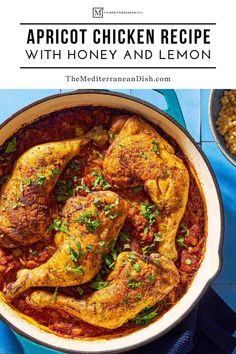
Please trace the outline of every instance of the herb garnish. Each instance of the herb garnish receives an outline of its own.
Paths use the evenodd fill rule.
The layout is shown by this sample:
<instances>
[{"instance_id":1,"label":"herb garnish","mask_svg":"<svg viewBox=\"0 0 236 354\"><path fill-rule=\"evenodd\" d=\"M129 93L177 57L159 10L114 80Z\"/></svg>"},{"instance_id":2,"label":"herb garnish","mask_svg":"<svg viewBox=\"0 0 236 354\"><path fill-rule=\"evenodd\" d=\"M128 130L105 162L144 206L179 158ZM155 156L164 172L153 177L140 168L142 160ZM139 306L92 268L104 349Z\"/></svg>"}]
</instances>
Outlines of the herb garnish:
<instances>
[{"instance_id":1,"label":"herb garnish","mask_svg":"<svg viewBox=\"0 0 236 354\"><path fill-rule=\"evenodd\" d=\"M77 241L76 244L77 250L76 250L69 245L68 248L68 254L69 254L72 261L77 262L79 257L83 255L85 251L81 250L81 246L80 242Z\"/></svg>"},{"instance_id":2,"label":"herb garnish","mask_svg":"<svg viewBox=\"0 0 236 354\"><path fill-rule=\"evenodd\" d=\"M131 297L129 296L131 295L126 295L124 299L123 298L123 303L126 304L128 304Z\"/></svg>"},{"instance_id":3,"label":"herb garnish","mask_svg":"<svg viewBox=\"0 0 236 354\"><path fill-rule=\"evenodd\" d=\"M88 231L93 232L95 232L100 225L101 223L99 219L94 220L94 217L98 215L97 214L93 212L89 211L85 211L79 218L75 220L77 222L81 224L85 224Z\"/></svg>"},{"instance_id":4,"label":"herb garnish","mask_svg":"<svg viewBox=\"0 0 236 354\"><path fill-rule=\"evenodd\" d=\"M16 137L14 138L8 142L7 146L5 150L6 153L12 153L16 151L17 149L16 145L17 143Z\"/></svg>"},{"instance_id":5,"label":"herb garnish","mask_svg":"<svg viewBox=\"0 0 236 354\"><path fill-rule=\"evenodd\" d=\"M68 198L73 196L72 181L70 180L60 180L57 182L56 189L56 197L58 202L63 202L68 199Z\"/></svg>"},{"instance_id":6,"label":"herb garnish","mask_svg":"<svg viewBox=\"0 0 236 354\"><path fill-rule=\"evenodd\" d=\"M129 234L124 232L120 232L119 236L120 240L124 242L128 242L130 239L130 235Z\"/></svg>"},{"instance_id":7,"label":"herb garnish","mask_svg":"<svg viewBox=\"0 0 236 354\"><path fill-rule=\"evenodd\" d=\"M37 183L38 185L43 186L46 180L46 176L42 175L43 174L38 174L37 179Z\"/></svg>"},{"instance_id":8,"label":"herb garnish","mask_svg":"<svg viewBox=\"0 0 236 354\"><path fill-rule=\"evenodd\" d=\"M189 236L189 232L190 232L186 225L184 224L180 224L180 226L179 226L183 231L186 235L187 236Z\"/></svg>"},{"instance_id":9,"label":"herb garnish","mask_svg":"<svg viewBox=\"0 0 236 354\"><path fill-rule=\"evenodd\" d=\"M179 246L182 247L187 247L187 246L184 241L184 236L180 235L179 235L176 240Z\"/></svg>"},{"instance_id":10,"label":"herb garnish","mask_svg":"<svg viewBox=\"0 0 236 354\"><path fill-rule=\"evenodd\" d=\"M65 268L68 272L77 273L81 275L85 274L84 273L83 267L81 266L76 267L78 268L65 267Z\"/></svg>"},{"instance_id":11,"label":"herb garnish","mask_svg":"<svg viewBox=\"0 0 236 354\"><path fill-rule=\"evenodd\" d=\"M133 268L136 272L140 272L141 271L141 267L139 263L135 263L133 264Z\"/></svg>"},{"instance_id":12,"label":"herb garnish","mask_svg":"<svg viewBox=\"0 0 236 354\"><path fill-rule=\"evenodd\" d=\"M156 277L155 276L154 274L150 274L148 277L148 279L150 282L154 282Z\"/></svg>"},{"instance_id":13,"label":"herb garnish","mask_svg":"<svg viewBox=\"0 0 236 354\"><path fill-rule=\"evenodd\" d=\"M131 279L128 279L128 285L127 283L128 288L137 288L143 285L145 283L138 281L140 282L136 282L133 278L129 278Z\"/></svg>"},{"instance_id":14,"label":"herb garnish","mask_svg":"<svg viewBox=\"0 0 236 354\"><path fill-rule=\"evenodd\" d=\"M94 149L93 152L96 156L97 155L100 160L103 160L104 159L104 155L99 152L99 151Z\"/></svg>"},{"instance_id":15,"label":"herb garnish","mask_svg":"<svg viewBox=\"0 0 236 354\"><path fill-rule=\"evenodd\" d=\"M152 143L154 146L153 151L158 155L160 155L158 143L156 140L153 140Z\"/></svg>"},{"instance_id":16,"label":"herb garnish","mask_svg":"<svg viewBox=\"0 0 236 354\"><path fill-rule=\"evenodd\" d=\"M146 203L141 203L141 211L143 215L148 221L151 226L155 221L155 217L159 215L161 215L160 214L159 210L157 210L155 205Z\"/></svg>"},{"instance_id":17,"label":"herb garnish","mask_svg":"<svg viewBox=\"0 0 236 354\"><path fill-rule=\"evenodd\" d=\"M104 288L108 286L109 282L105 281L95 281L97 282L93 282L90 286L90 288L97 290L103 289Z\"/></svg>"},{"instance_id":18,"label":"herb garnish","mask_svg":"<svg viewBox=\"0 0 236 354\"><path fill-rule=\"evenodd\" d=\"M157 310L154 310L153 307L148 307L144 309L137 317L132 320L132 322L139 326L143 325L147 325L150 324L153 319L157 316Z\"/></svg>"},{"instance_id":19,"label":"herb garnish","mask_svg":"<svg viewBox=\"0 0 236 354\"><path fill-rule=\"evenodd\" d=\"M137 187L133 187L132 189L135 193L139 193L139 192L143 191L143 186L135 186Z\"/></svg>"},{"instance_id":20,"label":"herb garnish","mask_svg":"<svg viewBox=\"0 0 236 354\"><path fill-rule=\"evenodd\" d=\"M95 180L92 185L92 189L94 190L99 186L103 188L103 190L106 190L110 188L111 186L105 179L101 170L99 174L98 175L96 171L94 171L93 170L92 175L95 179Z\"/></svg>"},{"instance_id":21,"label":"herb garnish","mask_svg":"<svg viewBox=\"0 0 236 354\"><path fill-rule=\"evenodd\" d=\"M60 169L56 168L51 171L53 176L56 176L60 174L61 173Z\"/></svg>"},{"instance_id":22,"label":"herb garnish","mask_svg":"<svg viewBox=\"0 0 236 354\"><path fill-rule=\"evenodd\" d=\"M31 179L30 178L26 178L25 182L26 186L32 185L31 184Z\"/></svg>"},{"instance_id":23,"label":"herb garnish","mask_svg":"<svg viewBox=\"0 0 236 354\"><path fill-rule=\"evenodd\" d=\"M76 288L76 292L78 292L81 297L84 293L84 290L79 286Z\"/></svg>"},{"instance_id":24,"label":"herb garnish","mask_svg":"<svg viewBox=\"0 0 236 354\"><path fill-rule=\"evenodd\" d=\"M186 265L189 265L193 262L189 259L186 259L185 262Z\"/></svg>"},{"instance_id":25,"label":"herb garnish","mask_svg":"<svg viewBox=\"0 0 236 354\"><path fill-rule=\"evenodd\" d=\"M50 301L50 303L55 303L57 299L58 289L58 287L56 287L54 292Z\"/></svg>"},{"instance_id":26,"label":"herb garnish","mask_svg":"<svg viewBox=\"0 0 236 354\"><path fill-rule=\"evenodd\" d=\"M76 187L80 190L83 190L87 193L91 192L90 191L90 190L86 185L84 182L84 178L82 178L81 183L79 186Z\"/></svg>"},{"instance_id":27,"label":"herb garnish","mask_svg":"<svg viewBox=\"0 0 236 354\"><path fill-rule=\"evenodd\" d=\"M141 294L137 294L136 297L137 300L141 300L142 299L142 295Z\"/></svg>"},{"instance_id":28,"label":"herb garnish","mask_svg":"<svg viewBox=\"0 0 236 354\"><path fill-rule=\"evenodd\" d=\"M69 223L65 222L63 224L63 220L60 220L56 218L57 219L54 219L52 224L51 225L50 224L48 228L49 232L51 230L60 231L64 233L69 235L68 224Z\"/></svg>"}]
</instances>

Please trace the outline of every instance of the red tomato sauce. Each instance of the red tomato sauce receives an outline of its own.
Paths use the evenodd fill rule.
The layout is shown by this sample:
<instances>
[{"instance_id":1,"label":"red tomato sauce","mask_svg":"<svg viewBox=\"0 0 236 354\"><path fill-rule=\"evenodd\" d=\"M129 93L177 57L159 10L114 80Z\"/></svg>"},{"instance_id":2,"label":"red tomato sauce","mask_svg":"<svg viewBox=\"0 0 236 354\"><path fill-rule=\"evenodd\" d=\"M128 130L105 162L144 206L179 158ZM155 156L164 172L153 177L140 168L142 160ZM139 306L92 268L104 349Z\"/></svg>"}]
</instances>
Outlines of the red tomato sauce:
<instances>
[{"instance_id":1,"label":"red tomato sauce","mask_svg":"<svg viewBox=\"0 0 236 354\"><path fill-rule=\"evenodd\" d=\"M30 126L22 129L15 135L16 141L16 150L11 153L5 153L7 142L0 148L0 183L2 184L11 173L14 162L20 155L33 146L47 142L76 137L82 131L87 132L95 126L102 126L109 131L112 118L121 116L126 117L132 116L133 113L105 107L76 107L48 114ZM180 299L189 287L201 263L204 253L206 234L206 222L204 200L188 161L177 143L159 128L155 129L172 145L176 153L185 163L189 170L190 176L190 186L187 206L176 236L178 255L176 265L180 274L180 283L160 302L155 307L158 313L157 319ZM47 327L58 335L69 337L103 337L120 336L138 329L137 325L130 321L118 329L112 330L96 327L75 318L62 311L51 309L37 309L27 304L25 299L33 290L29 289L12 301L12 305L21 312L33 318L39 323ZM93 172L102 170L104 156L115 136L111 136L109 140L103 147L91 142L82 149L81 153L71 161L63 172L55 188L55 193L60 210L68 198L77 195L83 196L87 194L86 189L77 189L83 180L84 185L90 188L95 178ZM129 201L130 205L128 216L122 229L123 237L119 237L116 247L118 252L126 250L132 250L147 255L157 247L154 241L154 235L159 230L155 221L149 228L149 232L145 232L147 221L140 211L140 202L153 203L141 185L140 188L115 189L109 188ZM0 246L0 291L8 283L14 281L18 270L25 268L32 269L44 263L52 256L56 249L53 239L46 242L39 242L27 247L21 247L11 250ZM59 288L59 293L81 299L76 287ZM87 296L94 291L86 283L80 286L83 291L83 296ZM53 294L54 289L48 288Z\"/></svg>"}]
</instances>

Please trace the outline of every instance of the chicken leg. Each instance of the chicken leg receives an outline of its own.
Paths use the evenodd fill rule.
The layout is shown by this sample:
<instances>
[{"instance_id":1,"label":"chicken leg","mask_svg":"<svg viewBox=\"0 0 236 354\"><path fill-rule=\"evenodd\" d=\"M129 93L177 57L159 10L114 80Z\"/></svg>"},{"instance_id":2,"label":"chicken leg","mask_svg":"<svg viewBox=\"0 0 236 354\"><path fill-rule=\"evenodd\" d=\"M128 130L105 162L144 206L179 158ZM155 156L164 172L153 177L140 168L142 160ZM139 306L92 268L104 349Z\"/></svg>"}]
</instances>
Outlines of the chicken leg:
<instances>
[{"instance_id":1,"label":"chicken leg","mask_svg":"<svg viewBox=\"0 0 236 354\"><path fill-rule=\"evenodd\" d=\"M129 320L133 319L145 308L154 305L160 301L178 284L179 278L178 272L173 262L164 256L153 253L153 263L146 263L140 254L133 252L122 252L118 256L114 270L110 274L107 280L109 284L108 286L95 292L90 296L81 300L59 295L52 302L52 294L44 291L35 291L27 298L27 302L32 305L39 308L48 307L58 308L84 321L96 326L110 329L114 329L121 326Z\"/></svg>"},{"instance_id":2,"label":"chicken leg","mask_svg":"<svg viewBox=\"0 0 236 354\"><path fill-rule=\"evenodd\" d=\"M89 141L87 138L79 137L74 139L48 143L36 146L25 152L16 162L11 177L3 186L0 201L0 243L7 247L15 247L18 245L28 245L43 239L47 239L50 233L47 229L52 220L53 208L55 212L55 201L54 203L52 192L61 173L69 161L80 152L81 145Z\"/></svg>"},{"instance_id":3,"label":"chicken leg","mask_svg":"<svg viewBox=\"0 0 236 354\"><path fill-rule=\"evenodd\" d=\"M68 200L64 207L62 215L62 222L56 220L55 225L58 231L55 237L58 248L54 255L47 262L32 270L24 269L19 271L17 275L17 280L13 283L8 284L5 290L6 297L12 298L29 288L37 286L64 287L82 284L91 280L100 270L102 263L103 255L108 253L115 243L121 228L128 212L128 203L111 190L91 193L85 197L78 196Z\"/></svg>"},{"instance_id":4,"label":"chicken leg","mask_svg":"<svg viewBox=\"0 0 236 354\"><path fill-rule=\"evenodd\" d=\"M157 220L161 234L161 242L159 242L159 252L174 260L177 258L177 252L175 242L176 233L181 219L184 213L188 197L189 183L189 175L183 161L175 155L172 146L163 138L148 124L141 119L135 116L128 119L125 123L118 136L108 150L104 160L104 175L108 181L117 187L134 187L142 184L161 213Z\"/></svg>"}]
</instances>

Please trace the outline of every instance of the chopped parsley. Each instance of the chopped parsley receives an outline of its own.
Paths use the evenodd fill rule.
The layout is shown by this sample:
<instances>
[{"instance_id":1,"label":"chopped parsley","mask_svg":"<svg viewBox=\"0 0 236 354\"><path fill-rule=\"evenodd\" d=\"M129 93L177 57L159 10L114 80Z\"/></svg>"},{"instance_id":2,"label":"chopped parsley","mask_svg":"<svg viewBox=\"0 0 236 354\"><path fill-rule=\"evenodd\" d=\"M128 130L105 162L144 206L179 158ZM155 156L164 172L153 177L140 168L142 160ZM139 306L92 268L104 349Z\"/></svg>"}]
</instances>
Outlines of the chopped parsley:
<instances>
[{"instance_id":1,"label":"chopped parsley","mask_svg":"<svg viewBox=\"0 0 236 354\"><path fill-rule=\"evenodd\" d=\"M54 292L50 301L50 303L55 303L57 299L58 289L58 287L56 287Z\"/></svg>"},{"instance_id":2,"label":"chopped parsley","mask_svg":"<svg viewBox=\"0 0 236 354\"><path fill-rule=\"evenodd\" d=\"M127 255L127 259L132 263L136 260L136 255L133 253L131 253Z\"/></svg>"},{"instance_id":3,"label":"chopped parsley","mask_svg":"<svg viewBox=\"0 0 236 354\"><path fill-rule=\"evenodd\" d=\"M143 191L143 186L135 186L137 187L133 187L132 189L135 193L139 193L139 192Z\"/></svg>"},{"instance_id":4,"label":"chopped parsley","mask_svg":"<svg viewBox=\"0 0 236 354\"><path fill-rule=\"evenodd\" d=\"M80 242L77 241L76 244L77 250L76 250L69 245L68 250L68 254L69 254L72 261L77 262L79 257L83 255L85 251L81 250L81 246Z\"/></svg>"},{"instance_id":5,"label":"chopped parsley","mask_svg":"<svg viewBox=\"0 0 236 354\"><path fill-rule=\"evenodd\" d=\"M97 214L90 211L85 211L79 218L75 220L77 222L81 224L87 225L86 226L87 230L91 232L95 232L99 226L100 226L101 222L99 219L95 219L94 221L94 218Z\"/></svg>"},{"instance_id":6,"label":"chopped parsley","mask_svg":"<svg viewBox=\"0 0 236 354\"><path fill-rule=\"evenodd\" d=\"M61 170L57 168L56 168L51 171L53 176L56 176L60 174L61 172Z\"/></svg>"},{"instance_id":7,"label":"chopped parsley","mask_svg":"<svg viewBox=\"0 0 236 354\"><path fill-rule=\"evenodd\" d=\"M133 264L133 268L136 272L140 272L141 271L141 267L139 263L135 263Z\"/></svg>"},{"instance_id":8,"label":"chopped parsley","mask_svg":"<svg viewBox=\"0 0 236 354\"><path fill-rule=\"evenodd\" d=\"M192 261L190 259L186 259L185 262L186 265L188 265L192 264Z\"/></svg>"},{"instance_id":9,"label":"chopped parsley","mask_svg":"<svg viewBox=\"0 0 236 354\"><path fill-rule=\"evenodd\" d=\"M56 189L56 197L58 202L63 202L68 199L68 198L73 196L72 181L70 180L60 180L57 182Z\"/></svg>"},{"instance_id":10,"label":"chopped parsley","mask_svg":"<svg viewBox=\"0 0 236 354\"><path fill-rule=\"evenodd\" d=\"M116 259L117 259L117 253L115 249L112 249L110 254L108 255L103 255L103 264L104 262L103 271L104 273L108 273L110 269L114 267Z\"/></svg>"},{"instance_id":11,"label":"chopped parsley","mask_svg":"<svg viewBox=\"0 0 236 354\"><path fill-rule=\"evenodd\" d=\"M130 240L130 235L129 234L124 232L120 232L119 237L121 241L126 242Z\"/></svg>"},{"instance_id":12,"label":"chopped parsley","mask_svg":"<svg viewBox=\"0 0 236 354\"><path fill-rule=\"evenodd\" d=\"M77 273L81 275L85 274L84 273L84 271L82 266L78 266L77 268L65 267L65 269L69 272L73 273Z\"/></svg>"},{"instance_id":13,"label":"chopped parsley","mask_svg":"<svg viewBox=\"0 0 236 354\"><path fill-rule=\"evenodd\" d=\"M98 156L99 159L102 160L104 159L104 155L99 152L99 151L94 149L93 152L96 156Z\"/></svg>"},{"instance_id":14,"label":"chopped parsley","mask_svg":"<svg viewBox=\"0 0 236 354\"><path fill-rule=\"evenodd\" d=\"M39 251L34 250L36 251L32 251L31 254L31 255L36 257L36 255L37 257L39 253L37 252Z\"/></svg>"},{"instance_id":15,"label":"chopped parsley","mask_svg":"<svg viewBox=\"0 0 236 354\"><path fill-rule=\"evenodd\" d=\"M103 240L104 241L100 241L99 244L100 247L104 248L106 244L107 243Z\"/></svg>"},{"instance_id":16,"label":"chopped parsley","mask_svg":"<svg viewBox=\"0 0 236 354\"><path fill-rule=\"evenodd\" d=\"M128 304L131 297L129 296L131 295L126 295L123 300L124 305L125 304Z\"/></svg>"},{"instance_id":17,"label":"chopped parsley","mask_svg":"<svg viewBox=\"0 0 236 354\"><path fill-rule=\"evenodd\" d=\"M156 277L155 276L154 274L150 274L148 277L148 279L150 282L154 282Z\"/></svg>"},{"instance_id":18,"label":"chopped parsley","mask_svg":"<svg viewBox=\"0 0 236 354\"><path fill-rule=\"evenodd\" d=\"M63 220L60 220L56 218L57 219L54 219L52 224L51 225L50 224L48 228L49 232L51 230L60 231L64 233L69 235L69 231L68 229L67 222L63 222ZM63 223L63 224L62 226L62 223Z\"/></svg>"},{"instance_id":19,"label":"chopped parsley","mask_svg":"<svg viewBox=\"0 0 236 354\"><path fill-rule=\"evenodd\" d=\"M76 288L76 292L81 296L84 294L84 290L79 286Z\"/></svg>"},{"instance_id":20,"label":"chopped parsley","mask_svg":"<svg viewBox=\"0 0 236 354\"><path fill-rule=\"evenodd\" d=\"M97 290L100 290L108 286L109 282L105 281L95 281L97 282L93 282L90 286L90 288Z\"/></svg>"},{"instance_id":21,"label":"chopped parsley","mask_svg":"<svg viewBox=\"0 0 236 354\"><path fill-rule=\"evenodd\" d=\"M119 212L118 212L114 214L110 214L113 208L115 208L118 204L119 206L119 199L117 198L115 202L113 204L109 204L105 203L104 207L104 211L105 215L109 217L112 220L116 219L120 214Z\"/></svg>"},{"instance_id":22,"label":"chopped parsley","mask_svg":"<svg viewBox=\"0 0 236 354\"><path fill-rule=\"evenodd\" d=\"M25 182L26 186L30 186L31 184L31 179L30 178L26 178Z\"/></svg>"},{"instance_id":23,"label":"chopped parsley","mask_svg":"<svg viewBox=\"0 0 236 354\"><path fill-rule=\"evenodd\" d=\"M115 140L115 139L117 136L118 135L111 131L108 132L109 137L111 140Z\"/></svg>"},{"instance_id":24,"label":"chopped parsley","mask_svg":"<svg viewBox=\"0 0 236 354\"><path fill-rule=\"evenodd\" d=\"M87 193L91 192L90 191L90 190L86 185L84 182L84 180L82 177L81 184L78 186L76 187L80 190L83 190Z\"/></svg>"},{"instance_id":25,"label":"chopped parsley","mask_svg":"<svg viewBox=\"0 0 236 354\"><path fill-rule=\"evenodd\" d=\"M159 210L157 210L155 205L146 203L141 203L141 211L143 215L148 221L151 226L155 221L155 217L159 215L161 215L160 214Z\"/></svg>"},{"instance_id":26,"label":"chopped parsley","mask_svg":"<svg viewBox=\"0 0 236 354\"><path fill-rule=\"evenodd\" d=\"M161 232L160 231L154 234L154 241L156 242L160 242L162 240L161 236Z\"/></svg>"},{"instance_id":27,"label":"chopped parsley","mask_svg":"<svg viewBox=\"0 0 236 354\"><path fill-rule=\"evenodd\" d=\"M41 186L43 186L46 180L46 176L41 174L38 174L37 179L37 184Z\"/></svg>"},{"instance_id":28,"label":"chopped parsley","mask_svg":"<svg viewBox=\"0 0 236 354\"><path fill-rule=\"evenodd\" d=\"M141 294L137 294L136 297L137 300L141 300L142 299L142 295Z\"/></svg>"},{"instance_id":29,"label":"chopped parsley","mask_svg":"<svg viewBox=\"0 0 236 354\"><path fill-rule=\"evenodd\" d=\"M94 172L93 170L92 175L95 179L92 185L92 189L95 190L98 186L102 187L103 190L106 190L110 188L111 186L105 179L101 170L99 174L95 171Z\"/></svg>"},{"instance_id":30,"label":"chopped parsley","mask_svg":"<svg viewBox=\"0 0 236 354\"><path fill-rule=\"evenodd\" d=\"M186 235L187 236L189 236L189 230L185 224L180 224L180 227Z\"/></svg>"},{"instance_id":31,"label":"chopped parsley","mask_svg":"<svg viewBox=\"0 0 236 354\"><path fill-rule=\"evenodd\" d=\"M93 245L87 245L86 248L87 250L92 251L93 249Z\"/></svg>"},{"instance_id":32,"label":"chopped parsley","mask_svg":"<svg viewBox=\"0 0 236 354\"><path fill-rule=\"evenodd\" d=\"M154 145L153 150L157 155L160 155L158 142L155 140L153 140L152 143Z\"/></svg>"},{"instance_id":33,"label":"chopped parsley","mask_svg":"<svg viewBox=\"0 0 236 354\"><path fill-rule=\"evenodd\" d=\"M16 137L14 138L8 142L7 146L5 150L6 153L12 153L16 151L17 149L17 145L16 147L17 142Z\"/></svg>"},{"instance_id":34,"label":"chopped parsley","mask_svg":"<svg viewBox=\"0 0 236 354\"><path fill-rule=\"evenodd\" d=\"M128 279L128 285L127 283L128 288L137 288L143 285L145 283L138 281L140 282L136 282L133 278L129 278L131 279Z\"/></svg>"},{"instance_id":35,"label":"chopped parsley","mask_svg":"<svg viewBox=\"0 0 236 354\"><path fill-rule=\"evenodd\" d=\"M176 240L179 246L182 247L187 247L184 241L184 236L180 235L176 238L178 239Z\"/></svg>"},{"instance_id":36,"label":"chopped parsley","mask_svg":"<svg viewBox=\"0 0 236 354\"><path fill-rule=\"evenodd\" d=\"M95 197L93 201L94 205L98 208L101 208L101 202L99 198L97 197Z\"/></svg>"},{"instance_id":37,"label":"chopped parsley","mask_svg":"<svg viewBox=\"0 0 236 354\"><path fill-rule=\"evenodd\" d=\"M169 175L169 174L168 170L164 170L163 172L163 176L166 177L170 176Z\"/></svg>"},{"instance_id":38,"label":"chopped parsley","mask_svg":"<svg viewBox=\"0 0 236 354\"><path fill-rule=\"evenodd\" d=\"M153 307L148 307L144 309L137 317L132 320L133 323L139 326L143 325L147 325L150 324L153 319L157 316L157 310L153 309Z\"/></svg>"}]
</instances>

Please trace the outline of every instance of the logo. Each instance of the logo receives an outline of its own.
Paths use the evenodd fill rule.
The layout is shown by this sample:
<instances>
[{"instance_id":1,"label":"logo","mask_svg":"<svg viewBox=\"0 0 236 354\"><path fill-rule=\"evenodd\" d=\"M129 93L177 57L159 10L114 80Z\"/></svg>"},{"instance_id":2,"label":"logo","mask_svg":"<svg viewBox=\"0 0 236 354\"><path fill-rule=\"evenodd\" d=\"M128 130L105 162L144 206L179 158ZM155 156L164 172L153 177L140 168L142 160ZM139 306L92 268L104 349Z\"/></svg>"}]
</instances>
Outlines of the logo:
<instances>
[{"instance_id":1,"label":"logo","mask_svg":"<svg viewBox=\"0 0 236 354\"><path fill-rule=\"evenodd\" d=\"M103 12L104 8L102 7L94 7L92 10L92 11L93 18L103 18Z\"/></svg>"}]
</instances>

